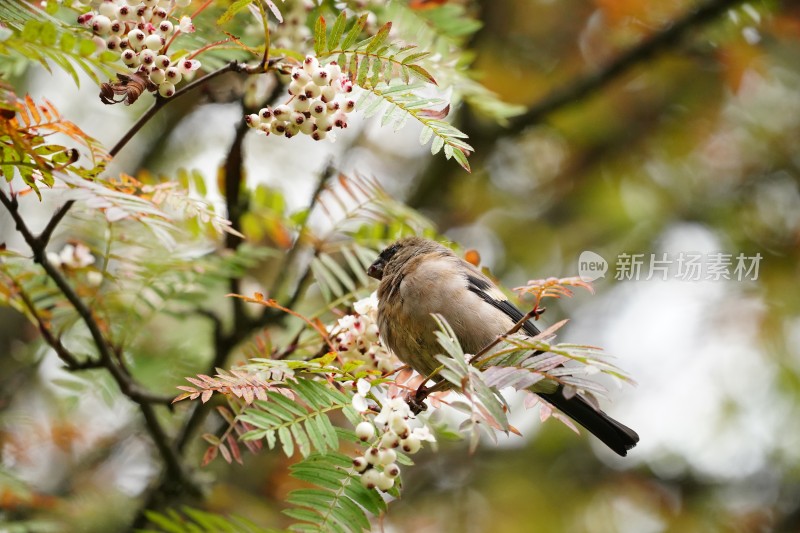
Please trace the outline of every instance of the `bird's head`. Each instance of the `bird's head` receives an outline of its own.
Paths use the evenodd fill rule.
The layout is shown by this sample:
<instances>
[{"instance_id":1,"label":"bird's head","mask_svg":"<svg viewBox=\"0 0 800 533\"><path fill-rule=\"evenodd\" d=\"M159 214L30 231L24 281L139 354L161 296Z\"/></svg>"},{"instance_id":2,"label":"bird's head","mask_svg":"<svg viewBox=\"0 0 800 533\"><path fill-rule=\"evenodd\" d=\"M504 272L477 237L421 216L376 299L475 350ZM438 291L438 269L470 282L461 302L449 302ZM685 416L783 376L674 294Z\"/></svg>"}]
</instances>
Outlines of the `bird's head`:
<instances>
[{"instance_id":1,"label":"bird's head","mask_svg":"<svg viewBox=\"0 0 800 533\"><path fill-rule=\"evenodd\" d=\"M418 254L441 250L450 251L438 243L432 240L420 237L413 236L401 239L395 242L383 250L378 257L368 269L366 274L380 281L388 271L391 272L398 268L411 258Z\"/></svg>"}]
</instances>

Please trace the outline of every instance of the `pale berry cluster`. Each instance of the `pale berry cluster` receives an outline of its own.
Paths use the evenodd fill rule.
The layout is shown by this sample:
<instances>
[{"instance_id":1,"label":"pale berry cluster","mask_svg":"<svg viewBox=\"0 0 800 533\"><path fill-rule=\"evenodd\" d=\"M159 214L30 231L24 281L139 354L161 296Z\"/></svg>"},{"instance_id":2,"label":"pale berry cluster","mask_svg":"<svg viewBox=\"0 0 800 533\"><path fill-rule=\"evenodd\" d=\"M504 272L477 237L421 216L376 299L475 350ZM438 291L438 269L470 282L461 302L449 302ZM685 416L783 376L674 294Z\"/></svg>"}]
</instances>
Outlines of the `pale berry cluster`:
<instances>
[{"instance_id":1,"label":"pale berry cluster","mask_svg":"<svg viewBox=\"0 0 800 533\"><path fill-rule=\"evenodd\" d=\"M148 89L153 91L157 90L163 97L171 97L175 92L175 87L182 79L200 67L200 61L184 58L172 59L166 54L171 38L179 32L188 33L195 31L190 17L184 16L177 22L170 21L170 15L176 7L187 7L192 0L81 0L82 3L89 5L92 9L78 17L78 23L92 29L95 36L95 41L100 49L119 53L124 64L137 74L150 82Z\"/></svg>"},{"instance_id":2,"label":"pale berry cluster","mask_svg":"<svg viewBox=\"0 0 800 533\"><path fill-rule=\"evenodd\" d=\"M47 252L47 258L51 265L67 271L72 270L84 269L95 264L96 259L89 248L83 243L66 243L59 253L51 252ZM86 271L86 281L89 286L97 287L102 283L103 277L101 273L93 269Z\"/></svg>"},{"instance_id":3,"label":"pale berry cluster","mask_svg":"<svg viewBox=\"0 0 800 533\"><path fill-rule=\"evenodd\" d=\"M323 140L333 128L347 128L347 114L355 109L355 100L348 98L353 89L353 84L348 75L342 72L336 61L322 67L314 56L306 56L302 66L293 68L288 89L290 97L286 102L273 108L267 107L261 109L258 114L251 114L246 117L247 125L266 134L282 135L290 138L300 133L309 135L316 140Z\"/></svg>"},{"instance_id":4,"label":"pale berry cluster","mask_svg":"<svg viewBox=\"0 0 800 533\"><path fill-rule=\"evenodd\" d=\"M338 320L337 324L330 329L331 339L342 361L355 360L365 361L365 366L385 373L393 371L395 366L393 356L382 344L379 337L377 322L377 308L378 302L376 293L372 293L369 297L354 303L355 314L346 315Z\"/></svg>"},{"instance_id":5,"label":"pale berry cluster","mask_svg":"<svg viewBox=\"0 0 800 533\"><path fill-rule=\"evenodd\" d=\"M394 449L399 449L408 454L414 454L420 450L423 441L436 442L426 425L412 428L415 418L408 405L402 398L396 397L386 401L380 412L371 422L363 421L356 426L356 435L363 442L374 442L363 455L355 458L353 462L355 470L361 474L361 482L367 488L376 488L385 492L392 488L400 470L396 463L397 455Z\"/></svg>"},{"instance_id":6,"label":"pale berry cluster","mask_svg":"<svg viewBox=\"0 0 800 533\"><path fill-rule=\"evenodd\" d=\"M81 243L66 243L59 253L51 252L47 252L47 257L50 263L58 267L64 267L74 269L84 268L95 263L95 257L87 246Z\"/></svg>"}]
</instances>

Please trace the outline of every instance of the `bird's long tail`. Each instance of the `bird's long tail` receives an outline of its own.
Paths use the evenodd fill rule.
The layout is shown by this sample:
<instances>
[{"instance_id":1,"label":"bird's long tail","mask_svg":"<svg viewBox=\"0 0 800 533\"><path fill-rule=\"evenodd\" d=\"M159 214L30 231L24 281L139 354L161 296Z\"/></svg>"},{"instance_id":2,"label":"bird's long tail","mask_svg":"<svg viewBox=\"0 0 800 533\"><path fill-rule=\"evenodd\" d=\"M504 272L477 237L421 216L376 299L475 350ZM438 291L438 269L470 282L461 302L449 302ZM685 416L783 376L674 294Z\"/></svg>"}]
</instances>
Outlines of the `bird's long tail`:
<instances>
[{"instance_id":1,"label":"bird's long tail","mask_svg":"<svg viewBox=\"0 0 800 533\"><path fill-rule=\"evenodd\" d=\"M621 456L626 456L627 452L637 444L639 437L636 432L613 419L603 412L595 408L579 395L575 395L568 399L564 397L561 386L555 393L538 393L542 398L567 415L594 435L615 452Z\"/></svg>"}]
</instances>

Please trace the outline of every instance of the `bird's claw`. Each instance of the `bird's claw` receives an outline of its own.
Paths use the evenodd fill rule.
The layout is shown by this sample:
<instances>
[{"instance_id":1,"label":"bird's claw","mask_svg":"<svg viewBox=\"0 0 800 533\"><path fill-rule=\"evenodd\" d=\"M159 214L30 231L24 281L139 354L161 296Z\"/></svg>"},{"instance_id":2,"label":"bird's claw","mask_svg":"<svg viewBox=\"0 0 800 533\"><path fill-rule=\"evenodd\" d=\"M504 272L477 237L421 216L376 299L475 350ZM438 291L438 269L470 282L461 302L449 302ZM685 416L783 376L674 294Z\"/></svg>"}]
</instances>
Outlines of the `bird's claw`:
<instances>
[{"instance_id":1,"label":"bird's claw","mask_svg":"<svg viewBox=\"0 0 800 533\"><path fill-rule=\"evenodd\" d=\"M424 402L429 393L428 389L423 383L412 396L410 394L406 401L413 414L416 415L423 411L427 410L427 406Z\"/></svg>"}]
</instances>

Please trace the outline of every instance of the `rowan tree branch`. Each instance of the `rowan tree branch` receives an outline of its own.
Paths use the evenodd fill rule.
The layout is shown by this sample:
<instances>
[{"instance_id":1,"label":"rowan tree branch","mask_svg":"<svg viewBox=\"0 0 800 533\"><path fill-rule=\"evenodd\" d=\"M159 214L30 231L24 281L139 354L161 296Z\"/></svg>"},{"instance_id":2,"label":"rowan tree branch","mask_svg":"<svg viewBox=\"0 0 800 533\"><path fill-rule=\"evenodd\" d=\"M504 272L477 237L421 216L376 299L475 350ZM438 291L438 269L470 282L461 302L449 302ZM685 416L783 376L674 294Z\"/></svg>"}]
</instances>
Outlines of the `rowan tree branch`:
<instances>
[{"instance_id":1,"label":"rowan tree branch","mask_svg":"<svg viewBox=\"0 0 800 533\"><path fill-rule=\"evenodd\" d=\"M589 96L629 71L634 67L676 44L690 31L713 21L730 9L743 2L743 0L711 0L670 24L664 29L654 34L622 54L601 69L584 75L553 91L546 97L531 107L523 114L513 118L510 127L503 131L505 135L516 134L528 127L538 123L546 116L564 107Z\"/></svg>"},{"instance_id":2,"label":"rowan tree branch","mask_svg":"<svg viewBox=\"0 0 800 533\"><path fill-rule=\"evenodd\" d=\"M161 454L166 466L172 477L190 491L194 490L193 485L184 469L179 455L170 443L169 439L157 418L152 403L169 404L171 397L157 395L141 387L134 378L116 363L113 357L113 351L94 317L93 313L73 289L60 270L48 261L44 244L46 240L38 238L31 232L20 213L17 197L13 195L8 196L0 190L0 201L10 214L16 225L17 229L31 249L34 262L38 263L64 296L74 308L89 331L99 355L98 365L107 370L115 381L123 394L139 405L152 440ZM58 341L50 343L62 359L66 348L47 330L43 335L46 341ZM67 357L67 362L78 362L74 357Z\"/></svg>"}]
</instances>

